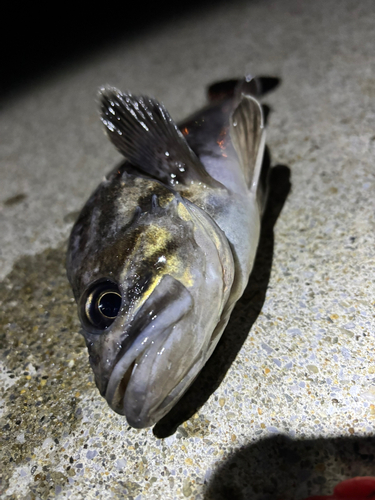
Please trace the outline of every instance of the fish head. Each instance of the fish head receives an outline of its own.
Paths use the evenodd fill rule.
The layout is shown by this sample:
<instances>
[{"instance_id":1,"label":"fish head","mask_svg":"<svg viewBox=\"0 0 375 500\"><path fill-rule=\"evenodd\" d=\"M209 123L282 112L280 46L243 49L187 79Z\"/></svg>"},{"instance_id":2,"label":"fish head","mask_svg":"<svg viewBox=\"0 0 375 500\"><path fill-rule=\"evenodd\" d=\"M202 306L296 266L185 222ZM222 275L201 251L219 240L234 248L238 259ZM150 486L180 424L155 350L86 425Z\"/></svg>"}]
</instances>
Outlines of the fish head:
<instances>
[{"instance_id":1,"label":"fish head","mask_svg":"<svg viewBox=\"0 0 375 500\"><path fill-rule=\"evenodd\" d=\"M87 204L73 229L69 245L67 266L69 278L77 300L79 313L97 386L111 408L118 413L125 415L130 425L137 428L149 427L162 418L186 391L206 362L214 334L229 296L234 274L232 253L224 234L209 216L179 195L151 179L133 178L124 174L121 181L128 185L126 190L117 189L113 181L99 187ZM139 198L134 209L135 192Z\"/></svg>"}]
</instances>

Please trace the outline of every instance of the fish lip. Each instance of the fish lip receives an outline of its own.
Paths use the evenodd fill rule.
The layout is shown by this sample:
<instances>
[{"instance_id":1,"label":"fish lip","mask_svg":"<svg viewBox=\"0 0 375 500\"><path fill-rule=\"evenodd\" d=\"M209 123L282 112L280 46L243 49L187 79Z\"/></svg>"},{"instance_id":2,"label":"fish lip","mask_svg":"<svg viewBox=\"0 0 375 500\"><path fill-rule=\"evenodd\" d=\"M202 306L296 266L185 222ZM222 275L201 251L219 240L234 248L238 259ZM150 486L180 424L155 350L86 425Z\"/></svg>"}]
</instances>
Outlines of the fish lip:
<instances>
[{"instance_id":1,"label":"fish lip","mask_svg":"<svg viewBox=\"0 0 375 500\"><path fill-rule=\"evenodd\" d=\"M135 324L142 322L142 318L146 316L146 324L143 324L143 329L137 332L131 331L136 328L130 328L127 334L128 339L132 339L130 343L125 341L123 347L117 355L116 360L110 375L103 395L111 408L116 412L124 415L123 404L124 397L126 390L125 386L122 396L117 394L118 389L132 366L148 347L147 341L150 328L151 318L147 317L142 308L136 314L134 320ZM143 343L144 347L140 348ZM129 381L131 376L130 372Z\"/></svg>"},{"instance_id":2,"label":"fish lip","mask_svg":"<svg viewBox=\"0 0 375 500\"><path fill-rule=\"evenodd\" d=\"M104 396L109 406L117 413L121 415L125 415L124 406L124 399L128 383L132 375L133 370L137 360L147 348L147 345L143 350L138 352L135 357L126 356L126 353L118 360L111 373ZM128 378L123 387L121 387L125 378Z\"/></svg>"},{"instance_id":3,"label":"fish lip","mask_svg":"<svg viewBox=\"0 0 375 500\"><path fill-rule=\"evenodd\" d=\"M104 396L108 404L116 413L127 416L124 407L126 391L132 375L135 365L137 365L137 361L149 347L149 343L145 342L144 347L140 349L138 348L135 353L133 346L135 342L142 344L139 337L147 339L148 331L145 336L141 334L135 339L133 343L118 360L111 373ZM157 334L157 342L162 343L165 339L172 331L173 324ZM131 425L136 428L141 428L146 426L137 421L132 421ZM121 386L125 378L127 379L123 387Z\"/></svg>"},{"instance_id":4,"label":"fish lip","mask_svg":"<svg viewBox=\"0 0 375 500\"><path fill-rule=\"evenodd\" d=\"M131 376L137 362L152 345L147 344L144 349L140 350L132 363L129 358L122 368L117 370L122 374L113 381L115 385L112 401L115 399L117 389L121 384L123 379L127 374L127 370L131 369L131 373L128 378L126 386L120 397L116 401L118 405L111 404L107 401L111 408L118 413L125 416L129 425L134 428L140 429L149 427L157 423L175 404L179 400L194 381L200 372L204 363L203 363L201 353L192 361L192 365L182 378L176 385L171 392L162 399L151 402L148 400L144 401L138 411L125 410L127 403L126 396L127 386L130 382ZM173 334L174 329L172 324L163 331L158 337L157 341L160 346ZM121 358L118 363L121 364Z\"/></svg>"},{"instance_id":5,"label":"fish lip","mask_svg":"<svg viewBox=\"0 0 375 500\"><path fill-rule=\"evenodd\" d=\"M128 383L118 391L125 376L129 376L129 381L133 373L127 374L130 368L151 344L147 340L162 343L172 331L175 324L179 321L193 308L194 302L190 292L178 281L169 275L164 275L156 288L136 314L127 333L128 338L132 342L126 342L119 353L109 378L104 397L111 408L117 413L125 415L124 400ZM141 427L148 426L142 424L138 422Z\"/></svg>"},{"instance_id":6,"label":"fish lip","mask_svg":"<svg viewBox=\"0 0 375 500\"><path fill-rule=\"evenodd\" d=\"M147 412L142 411L142 419L138 414L137 416L126 414L126 418L129 424L134 428L140 429L149 427L157 423L166 415L181 398L192 384L201 371L203 364L198 362L200 358L199 357L191 364L193 365L181 380L167 396L153 405L149 407Z\"/></svg>"}]
</instances>

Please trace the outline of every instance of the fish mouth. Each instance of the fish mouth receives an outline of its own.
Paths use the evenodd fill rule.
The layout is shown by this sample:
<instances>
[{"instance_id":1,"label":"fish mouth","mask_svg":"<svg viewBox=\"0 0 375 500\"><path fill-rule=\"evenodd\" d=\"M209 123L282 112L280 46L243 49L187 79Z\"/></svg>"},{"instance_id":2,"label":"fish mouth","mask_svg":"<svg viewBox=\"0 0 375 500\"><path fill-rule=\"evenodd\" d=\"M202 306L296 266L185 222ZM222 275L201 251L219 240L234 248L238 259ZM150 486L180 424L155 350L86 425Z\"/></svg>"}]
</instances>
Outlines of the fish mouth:
<instances>
[{"instance_id":1,"label":"fish mouth","mask_svg":"<svg viewBox=\"0 0 375 500\"><path fill-rule=\"evenodd\" d=\"M128 338L133 340L122 351L111 373L104 396L108 404L116 412L126 417L130 426L137 428L143 428L152 425L163 416L160 412L165 407L164 400L169 394L165 394L161 399L157 385L163 383L159 373L152 370L154 357L163 355L163 347L175 331L175 327L187 314L193 308L193 299L188 290L178 281L169 275L165 275L133 319L128 331ZM176 385L181 381L177 380ZM168 370L167 365L164 370ZM155 396L157 392L159 397Z\"/></svg>"},{"instance_id":2,"label":"fish mouth","mask_svg":"<svg viewBox=\"0 0 375 500\"><path fill-rule=\"evenodd\" d=\"M139 380L135 381L136 372L141 363L141 359L147 356L147 351L155 344L154 340L151 345L146 345L143 349L139 349L134 346L126 353L122 356L115 366L110 377L105 395L108 404L114 411L122 415L125 415L130 425L136 428L143 428L152 425L154 419L150 415L155 413L156 407L151 408L148 404L146 410L147 399L148 395L147 390L141 390L149 385L149 380ZM165 331L160 333L157 342L161 349L166 338L172 333L173 326ZM132 385L137 385L131 392L130 398L128 388ZM134 391L137 395L134 397Z\"/></svg>"}]
</instances>

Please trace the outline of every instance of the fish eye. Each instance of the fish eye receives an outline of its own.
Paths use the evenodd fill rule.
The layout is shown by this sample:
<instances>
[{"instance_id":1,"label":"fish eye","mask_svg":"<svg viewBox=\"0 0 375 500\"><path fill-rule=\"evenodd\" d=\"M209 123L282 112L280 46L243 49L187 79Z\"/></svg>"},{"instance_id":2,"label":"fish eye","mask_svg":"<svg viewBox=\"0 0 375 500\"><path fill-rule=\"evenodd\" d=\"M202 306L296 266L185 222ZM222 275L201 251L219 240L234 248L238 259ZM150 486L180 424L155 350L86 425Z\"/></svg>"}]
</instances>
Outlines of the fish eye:
<instances>
[{"instance_id":1,"label":"fish eye","mask_svg":"<svg viewBox=\"0 0 375 500\"><path fill-rule=\"evenodd\" d=\"M87 322L96 329L105 330L113 323L117 316L121 307L122 299L119 289L114 283L107 281L96 285L88 294L84 306L84 322Z\"/></svg>"}]
</instances>

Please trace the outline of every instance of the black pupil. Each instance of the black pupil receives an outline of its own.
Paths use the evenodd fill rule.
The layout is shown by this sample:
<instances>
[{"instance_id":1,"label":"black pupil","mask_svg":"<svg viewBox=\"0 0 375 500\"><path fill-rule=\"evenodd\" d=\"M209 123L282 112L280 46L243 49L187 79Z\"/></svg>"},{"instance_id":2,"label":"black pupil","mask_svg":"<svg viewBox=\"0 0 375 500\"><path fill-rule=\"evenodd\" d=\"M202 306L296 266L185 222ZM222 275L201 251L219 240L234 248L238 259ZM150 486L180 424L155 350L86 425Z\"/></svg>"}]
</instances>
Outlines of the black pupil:
<instances>
[{"instance_id":1,"label":"black pupil","mask_svg":"<svg viewBox=\"0 0 375 500\"><path fill-rule=\"evenodd\" d=\"M85 301L83 313L81 317L84 326L88 331L92 331L95 333L100 333L110 327L120 312L122 305L122 298L120 290L117 284L108 280L103 282L95 283L92 286L88 291L87 295L83 296ZM92 328L96 329L93 331Z\"/></svg>"},{"instance_id":2,"label":"black pupil","mask_svg":"<svg viewBox=\"0 0 375 500\"><path fill-rule=\"evenodd\" d=\"M120 295L114 292L107 292L102 295L99 300L98 304L98 308L102 315L106 317L111 319L115 318L118 314L119 310L121 306L121 299Z\"/></svg>"}]
</instances>

